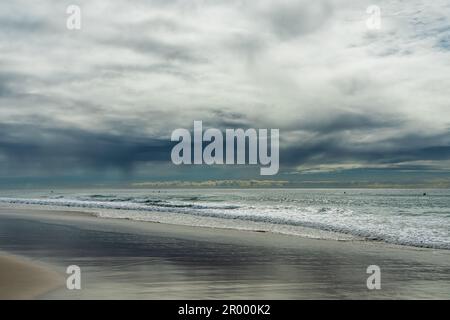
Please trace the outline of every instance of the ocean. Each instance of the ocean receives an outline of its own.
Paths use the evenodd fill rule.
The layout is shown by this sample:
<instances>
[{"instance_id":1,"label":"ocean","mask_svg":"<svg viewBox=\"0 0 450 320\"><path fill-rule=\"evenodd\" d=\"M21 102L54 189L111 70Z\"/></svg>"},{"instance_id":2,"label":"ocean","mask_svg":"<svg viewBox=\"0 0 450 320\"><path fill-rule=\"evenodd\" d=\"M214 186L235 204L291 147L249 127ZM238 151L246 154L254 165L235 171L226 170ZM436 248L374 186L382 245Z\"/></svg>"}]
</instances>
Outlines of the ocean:
<instances>
[{"instance_id":1,"label":"ocean","mask_svg":"<svg viewBox=\"0 0 450 320\"><path fill-rule=\"evenodd\" d=\"M0 204L8 206L34 206L91 212L99 218L114 218L219 228L224 228L283 233L323 239L381 241L394 244L443 249L450 249L450 190L446 189L411 190L389 189L166 189L162 190L150 189L85 189L83 190L60 190L4 191L0 192Z\"/></svg>"}]
</instances>

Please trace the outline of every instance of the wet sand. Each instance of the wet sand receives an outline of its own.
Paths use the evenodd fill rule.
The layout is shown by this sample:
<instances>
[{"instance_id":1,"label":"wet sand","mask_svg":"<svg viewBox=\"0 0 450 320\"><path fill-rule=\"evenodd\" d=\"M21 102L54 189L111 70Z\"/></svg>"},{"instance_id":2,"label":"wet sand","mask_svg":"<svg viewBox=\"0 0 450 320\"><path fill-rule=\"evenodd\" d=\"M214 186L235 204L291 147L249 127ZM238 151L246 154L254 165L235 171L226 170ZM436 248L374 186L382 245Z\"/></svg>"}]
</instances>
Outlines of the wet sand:
<instances>
[{"instance_id":1,"label":"wet sand","mask_svg":"<svg viewBox=\"0 0 450 320\"><path fill-rule=\"evenodd\" d=\"M317 240L277 234L182 226L114 219L100 219L87 214L44 209L0 208L0 249L52 265L52 270L64 275L67 266L75 264L82 269L82 289L70 291L65 288L65 279L60 284L60 288L40 297L46 299L284 299L448 299L450 295L450 251L425 249L362 241L343 241ZM366 270L369 265L378 265L381 269L381 290L369 290L366 285L367 275Z\"/></svg>"},{"instance_id":2,"label":"wet sand","mask_svg":"<svg viewBox=\"0 0 450 320\"><path fill-rule=\"evenodd\" d=\"M60 286L63 278L57 273L37 263L8 255L0 255L0 299L31 299L38 298L42 295Z\"/></svg>"}]
</instances>

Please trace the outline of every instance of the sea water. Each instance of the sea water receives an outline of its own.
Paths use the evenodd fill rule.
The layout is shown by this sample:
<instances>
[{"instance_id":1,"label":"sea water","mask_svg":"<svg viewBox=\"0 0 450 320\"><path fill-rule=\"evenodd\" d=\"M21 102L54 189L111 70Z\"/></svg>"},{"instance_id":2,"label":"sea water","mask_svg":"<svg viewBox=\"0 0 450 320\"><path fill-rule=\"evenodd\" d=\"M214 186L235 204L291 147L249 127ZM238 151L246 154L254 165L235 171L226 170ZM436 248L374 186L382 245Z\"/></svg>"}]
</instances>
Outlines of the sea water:
<instances>
[{"instance_id":1,"label":"sea water","mask_svg":"<svg viewBox=\"0 0 450 320\"><path fill-rule=\"evenodd\" d=\"M38 191L1 191L0 196L0 204L14 206L44 206L48 208L62 208L92 212L99 218L118 218L142 221L152 221L196 226L219 227L302 234L297 230L314 230L307 235L322 238L332 237L346 239L356 238L372 241L381 241L396 244L446 249L450 249L450 189L419 190L365 189L172 189L168 190L128 189L102 189L84 190Z\"/></svg>"}]
</instances>

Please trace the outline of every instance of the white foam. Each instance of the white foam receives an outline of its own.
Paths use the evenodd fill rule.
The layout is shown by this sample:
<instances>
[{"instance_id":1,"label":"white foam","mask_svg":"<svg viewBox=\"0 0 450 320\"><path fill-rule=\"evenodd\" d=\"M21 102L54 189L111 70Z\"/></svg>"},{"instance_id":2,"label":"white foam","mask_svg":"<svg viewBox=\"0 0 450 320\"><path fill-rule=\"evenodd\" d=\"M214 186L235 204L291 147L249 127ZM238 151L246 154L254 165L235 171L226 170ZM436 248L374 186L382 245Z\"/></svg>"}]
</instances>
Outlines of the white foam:
<instances>
[{"instance_id":1,"label":"white foam","mask_svg":"<svg viewBox=\"0 0 450 320\"><path fill-rule=\"evenodd\" d=\"M204 201L200 204L189 201L173 200L169 201L128 198L119 198L112 195L101 200L72 199L62 198L44 199L0 198L1 203L28 205L53 206L69 208L81 208L95 211L99 217L112 218L124 218L143 221L155 221L169 223L242 229L250 230L254 229L295 234L301 233L313 237L340 238L335 235L340 233L342 239L363 238L371 240L378 240L391 243L427 247L450 249L449 220L437 215L430 215L425 217L421 215L377 214L370 212L361 212L349 208L333 206L327 207L314 205L302 206L284 201L279 204L264 202L258 204L213 202ZM317 232L305 232L305 230L317 230Z\"/></svg>"}]
</instances>

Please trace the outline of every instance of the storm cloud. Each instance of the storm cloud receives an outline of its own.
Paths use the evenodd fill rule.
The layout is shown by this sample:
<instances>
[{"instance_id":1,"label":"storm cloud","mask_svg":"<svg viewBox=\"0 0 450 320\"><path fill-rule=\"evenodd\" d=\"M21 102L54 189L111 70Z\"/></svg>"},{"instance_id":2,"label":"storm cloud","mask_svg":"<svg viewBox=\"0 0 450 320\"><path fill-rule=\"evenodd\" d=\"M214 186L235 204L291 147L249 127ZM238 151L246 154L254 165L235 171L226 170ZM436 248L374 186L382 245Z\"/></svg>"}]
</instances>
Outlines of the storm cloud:
<instances>
[{"instance_id":1,"label":"storm cloud","mask_svg":"<svg viewBox=\"0 0 450 320\"><path fill-rule=\"evenodd\" d=\"M36 2L20 0L0 3L0 177L50 175L55 173L112 170L130 172L163 163L168 173L175 170L170 162L170 133L177 128L192 128L193 120L202 120L205 127L230 128L280 128L280 174L371 168L448 171L450 156L450 4L446 1L377 1L382 11L380 30L369 30L366 25L368 1L330 0L309 1L297 0L248 0L127 1L80 0L82 30L66 29L66 8L73 2L43 0Z\"/></svg>"}]
</instances>

